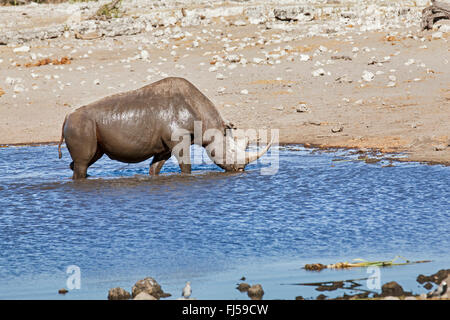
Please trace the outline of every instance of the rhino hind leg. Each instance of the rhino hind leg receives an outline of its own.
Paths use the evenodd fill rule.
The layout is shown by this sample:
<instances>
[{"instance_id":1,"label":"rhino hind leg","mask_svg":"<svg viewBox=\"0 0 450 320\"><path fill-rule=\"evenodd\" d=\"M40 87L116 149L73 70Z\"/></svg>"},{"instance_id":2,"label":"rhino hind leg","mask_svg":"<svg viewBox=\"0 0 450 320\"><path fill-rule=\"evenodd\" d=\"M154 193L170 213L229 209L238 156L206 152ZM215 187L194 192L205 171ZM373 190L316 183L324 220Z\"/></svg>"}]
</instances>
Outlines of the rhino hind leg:
<instances>
[{"instance_id":1,"label":"rhino hind leg","mask_svg":"<svg viewBox=\"0 0 450 320\"><path fill-rule=\"evenodd\" d=\"M102 157L103 152L99 146L97 140L95 121L81 117L74 117L74 119L70 118L66 126L64 136L65 134L66 144L74 164L70 166L73 170L73 178L74 180L87 178L87 168Z\"/></svg>"}]
</instances>

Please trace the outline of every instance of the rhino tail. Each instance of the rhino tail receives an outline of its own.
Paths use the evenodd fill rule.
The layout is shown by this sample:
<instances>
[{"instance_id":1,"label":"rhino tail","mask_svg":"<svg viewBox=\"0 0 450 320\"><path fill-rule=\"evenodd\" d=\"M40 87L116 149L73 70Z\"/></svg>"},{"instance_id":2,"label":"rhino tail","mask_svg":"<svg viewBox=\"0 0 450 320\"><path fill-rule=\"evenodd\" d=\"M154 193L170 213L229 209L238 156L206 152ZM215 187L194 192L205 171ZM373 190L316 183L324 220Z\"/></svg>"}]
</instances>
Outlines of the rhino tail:
<instances>
[{"instance_id":1,"label":"rhino tail","mask_svg":"<svg viewBox=\"0 0 450 320\"><path fill-rule=\"evenodd\" d=\"M66 116L63 123L62 128L61 136L60 141L58 145L58 151L59 159L63 158L62 157L61 146L64 140L64 127L66 123L67 119L67 116Z\"/></svg>"}]
</instances>

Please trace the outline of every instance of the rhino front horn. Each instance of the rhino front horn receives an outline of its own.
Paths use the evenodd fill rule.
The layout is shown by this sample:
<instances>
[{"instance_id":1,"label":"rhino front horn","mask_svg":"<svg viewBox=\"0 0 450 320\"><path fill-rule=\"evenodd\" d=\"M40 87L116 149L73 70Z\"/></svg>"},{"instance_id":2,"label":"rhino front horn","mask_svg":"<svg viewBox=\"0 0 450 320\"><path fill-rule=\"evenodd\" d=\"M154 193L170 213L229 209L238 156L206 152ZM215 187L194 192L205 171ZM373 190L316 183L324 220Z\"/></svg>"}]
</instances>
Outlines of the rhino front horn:
<instances>
[{"instance_id":1,"label":"rhino front horn","mask_svg":"<svg viewBox=\"0 0 450 320\"><path fill-rule=\"evenodd\" d=\"M266 145L263 149L258 152L246 152L245 161L245 165L257 160L261 157L269 150L272 145L274 141L274 140L273 136L269 144Z\"/></svg>"}]
</instances>

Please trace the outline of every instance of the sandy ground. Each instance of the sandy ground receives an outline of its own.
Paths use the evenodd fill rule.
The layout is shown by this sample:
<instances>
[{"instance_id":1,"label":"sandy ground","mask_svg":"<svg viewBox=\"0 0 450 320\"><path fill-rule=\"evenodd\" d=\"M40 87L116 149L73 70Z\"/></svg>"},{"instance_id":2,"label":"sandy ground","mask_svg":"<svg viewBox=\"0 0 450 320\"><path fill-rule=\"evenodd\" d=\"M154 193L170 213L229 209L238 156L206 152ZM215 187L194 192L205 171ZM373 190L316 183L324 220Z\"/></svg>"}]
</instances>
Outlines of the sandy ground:
<instances>
[{"instance_id":1,"label":"sandy ground","mask_svg":"<svg viewBox=\"0 0 450 320\"><path fill-rule=\"evenodd\" d=\"M280 130L280 143L294 143L323 147L378 149L384 152L406 152L409 160L450 164L450 63L449 32L436 35L436 30L420 31L419 23L388 30L379 29L363 31L348 21L339 21L341 32L306 34L306 28L330 22L326 16L307 22L287 22L274 19L258 24L249 23L246 16L211 17L204 25L181 26L178 22L170 26L158 26L137 34L84 40L78 39L70 28L62 37L0 46L0 145L59 141L61 126L67 112L106 96L138 88L168 76L184 77L193 83L214 102L224 117L240 128L271 128ZM57 24L67 20L74 11L52 10L61 4L0 8L0 16L9 19L0 28L1 32ZM51 64L36 66L38 61L47 58L60 61L64 57L70 58L69 63L59 65ZM128 15L136 15L139 10L129 10ZM239 6L250 6L252 2L242 2ZM227 8L236 4L224 3Z\"/></svg>"}]
</instances>

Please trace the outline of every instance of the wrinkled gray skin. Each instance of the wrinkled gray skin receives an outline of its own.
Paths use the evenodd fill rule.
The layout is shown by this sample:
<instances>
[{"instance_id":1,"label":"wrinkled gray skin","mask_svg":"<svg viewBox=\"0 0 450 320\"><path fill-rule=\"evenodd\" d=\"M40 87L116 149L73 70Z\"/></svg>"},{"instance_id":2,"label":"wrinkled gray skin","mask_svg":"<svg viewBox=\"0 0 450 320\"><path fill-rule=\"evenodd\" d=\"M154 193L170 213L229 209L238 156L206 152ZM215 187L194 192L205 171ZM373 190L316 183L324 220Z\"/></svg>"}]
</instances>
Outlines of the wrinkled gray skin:
<instances>
[{"instance_id":1,"label":"wrinkled gray skin","mask_svg":"<svg viewBox=\"0 0 450 320\"><path fill-rule=\"evenodd\" d=\"M73 171L73 179L84 179L87 175L87 169L105 154L112 159L127 163L136 163L154 157L149 170L149 175L158 175L166 160L171 157L173 148L180 141L172 141L172 135L177 128L187 130L191 136L192 143L194 143L194 121L202 121L202 134L209 129L216 129L223 133L223 139L230 140L230 147L219 156L215 156L213 152L207 152L211 159L219 166L227 171L243 171L246 164L262 156L269 149L270 144L258 153L245 152L245 163L241 164L227 162L225 158L234 156L238 146L226 132L231 126L221 116L211 101L192 84L183 78L166 78L136 90L107 97L78 109L66 116L62 130L62 136L58 148L61 159L61 145L64 139L73 161L70 166ZM176 154L182 173L191 173L191 163L183 163L182 156ZM202 140L202 147L213 147L216 139Z\"/></svg>"}]
</instances>

